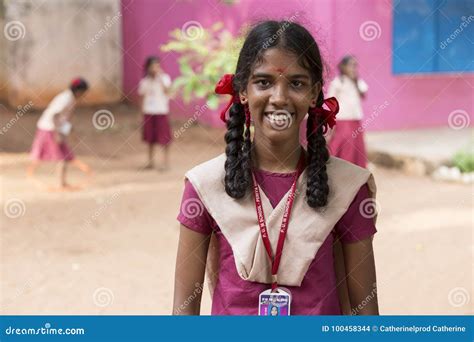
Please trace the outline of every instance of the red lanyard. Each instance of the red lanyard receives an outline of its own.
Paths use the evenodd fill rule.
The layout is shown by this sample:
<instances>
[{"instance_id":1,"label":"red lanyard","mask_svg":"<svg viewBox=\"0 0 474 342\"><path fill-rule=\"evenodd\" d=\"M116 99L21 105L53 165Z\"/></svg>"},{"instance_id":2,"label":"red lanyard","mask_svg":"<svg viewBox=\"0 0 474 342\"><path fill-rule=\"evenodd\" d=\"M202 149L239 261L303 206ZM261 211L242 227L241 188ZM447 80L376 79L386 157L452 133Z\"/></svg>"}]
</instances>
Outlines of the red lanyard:
<instances>
[{"instance_id":1,"label":"red lanyard","mask_svg":"<svg viewBox=\"0 0 474 342\"><path fill-rule=\"evenodd\" d=\"M272 266L272 292L277 288L277 275L287 231L295 194L297 182L300 175L303 171L305 162L304 158L304 154L302 154L298 163L297 171L292 184L288 198L286 203L280 230L275 256L273 256L270 239L269 240L265 219L259 188L253 172L252 172L254 191L254 195L257 217L263 242L268 256L269 256Z\"/></svg>"}]
</instances>

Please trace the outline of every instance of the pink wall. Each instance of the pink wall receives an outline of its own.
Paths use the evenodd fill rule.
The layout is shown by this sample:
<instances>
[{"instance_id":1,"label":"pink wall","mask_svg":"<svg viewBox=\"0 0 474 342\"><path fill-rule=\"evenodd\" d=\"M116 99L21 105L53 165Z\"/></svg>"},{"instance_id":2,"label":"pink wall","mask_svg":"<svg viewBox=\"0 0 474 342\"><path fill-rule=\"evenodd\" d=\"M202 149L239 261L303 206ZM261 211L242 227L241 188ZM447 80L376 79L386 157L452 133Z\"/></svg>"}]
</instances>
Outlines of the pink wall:
<instances>
[{"instance_id":1,"label":"pink wall","mask_svg":"<svg viewBox=\"0 0 474 342\"><path fill-rule=\"evenodd\" d=\"M132 100L136 99L136 86L142 75L141 66L145 57L150 54L159 54L162 58L164 68L173 76L179 74L175 55L160 53L159 46L168 40L168 32L176 28L180 28L187 22L193 20L206 27L217 21L223 21L229 30L236 33L243 22L253 22L260 19L281 18L295 16L297 21L305 25L316 37L330 70L326 83L335 75L336 63L344 54L350 53L356 55L359 60L361 77L365 79L370 88L366 101L364 101L365 121L367 130L387 130L405 128L418 128L448 125L448 114L457 109L472 111L470 87L474 80L473 74L461 75L438 75L394 76L391 72L392 50L392 4L387 1L363 0L354 1L344 0L301 0L297 1L265 0L240 0L237 4L229 6L218 0L162 0L158 1L146 0L123 0L124 78L124 93ZM195 104L185 105L179 101L172 101L171 110L175 117L189 117L193 115ZM200 116L200 121L214 125L219 123L216 112L208 110ZM369 28L366 34L360 34L360 26L369 21L376 22L372 26L377 37L373 41Z\"/></svg>"}]
</instances>

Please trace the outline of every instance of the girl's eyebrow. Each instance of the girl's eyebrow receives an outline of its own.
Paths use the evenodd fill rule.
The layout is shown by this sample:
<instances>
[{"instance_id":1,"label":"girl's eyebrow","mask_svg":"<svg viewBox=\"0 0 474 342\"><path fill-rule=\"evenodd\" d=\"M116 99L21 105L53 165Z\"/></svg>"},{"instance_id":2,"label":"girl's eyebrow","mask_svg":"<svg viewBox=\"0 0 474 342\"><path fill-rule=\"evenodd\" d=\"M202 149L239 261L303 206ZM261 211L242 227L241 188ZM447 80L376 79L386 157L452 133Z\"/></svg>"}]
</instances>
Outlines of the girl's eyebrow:
<instances>
[{"instance_id":1,"label":"girl's eyebrow","mask_svg":"<svg viewBox=\"0 0 474 342\"><path fill-rule=\"evenodd\" d=\"M273 75L266 73L260 72L256 72L258 73L254 73L251 78L258 78L260 77L265 78L269 78L273 77Z\"/></svg>"},{"instance_id":2,"label":"girl's eyebrow","mask_svg":"<svg viewBox=\"0 0 474 342\"><path fill-rule=\"evenodd\" d=\"M252 79L261 77L264 78L269 78L274 77L274 75L266 73L261 72L257 72L252 75ZM291 74L293 75L288 75L285 77L294 79L296 78L303 79L309 79L311 78L307 75L303 74Z\"/></svg>"}]
</instances>

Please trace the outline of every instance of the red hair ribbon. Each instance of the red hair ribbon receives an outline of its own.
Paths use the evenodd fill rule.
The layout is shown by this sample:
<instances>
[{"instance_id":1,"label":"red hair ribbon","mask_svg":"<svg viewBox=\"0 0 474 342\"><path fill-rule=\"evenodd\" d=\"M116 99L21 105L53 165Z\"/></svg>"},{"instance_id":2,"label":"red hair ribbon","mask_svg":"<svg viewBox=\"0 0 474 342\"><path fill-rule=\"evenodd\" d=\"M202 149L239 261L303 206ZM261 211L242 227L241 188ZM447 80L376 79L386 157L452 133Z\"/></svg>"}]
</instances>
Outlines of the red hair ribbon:
<instances>
[{"instance_id":1,"label":"red hair ribbon","mask_svg":"<svg viewBox=\"0 0 474 342\"><path fill-rule=\"evenodd\" d=\"M323 108L323 106L315 108L310 109L309 114L311 115L315 115L313 122L313 131L315 131L321 122L323 129L323 134L327 133L328 127L332 129L336 124L336 116L339 111L339 103L335 97L324 99L323 103L328 109Z\"/></svg>"},{"instance_id":2,"label":"red hair ribbon","mask_svg":"<svg viewBox=\"0 0 474 342\"><path fill-rule=\"evenodd\" d=\"M234 74L224 74L217 84L215 88L215 93L222 95L226 94L232 96L225 108L220 112L220 117L223 122L227 122L225 117L226 113L229 109L233 103L241 103L238 94L234 91L232 82L233 82Z\"/></svg>"}]
</instances>

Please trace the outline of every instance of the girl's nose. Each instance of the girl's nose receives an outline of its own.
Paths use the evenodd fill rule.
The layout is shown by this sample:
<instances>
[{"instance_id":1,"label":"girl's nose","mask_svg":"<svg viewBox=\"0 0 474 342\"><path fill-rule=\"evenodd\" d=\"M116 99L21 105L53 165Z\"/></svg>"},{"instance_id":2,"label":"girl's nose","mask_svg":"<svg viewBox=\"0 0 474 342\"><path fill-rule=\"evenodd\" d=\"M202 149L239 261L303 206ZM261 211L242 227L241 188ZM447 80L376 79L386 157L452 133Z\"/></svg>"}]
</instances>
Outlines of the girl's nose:
<instances>
[{"instance_id":1,"label":"girl's nose","mask_svg":"<svg viewBox=\"0 0 474 342\"><path fill-rule=\"evenodd\" d=\"M287 89L286 85L278 84L273 87L273 91L272 93L269 101L272 106L279 108L285 108L288 103L288 96Z\"/></svg>"}]
</instances>

